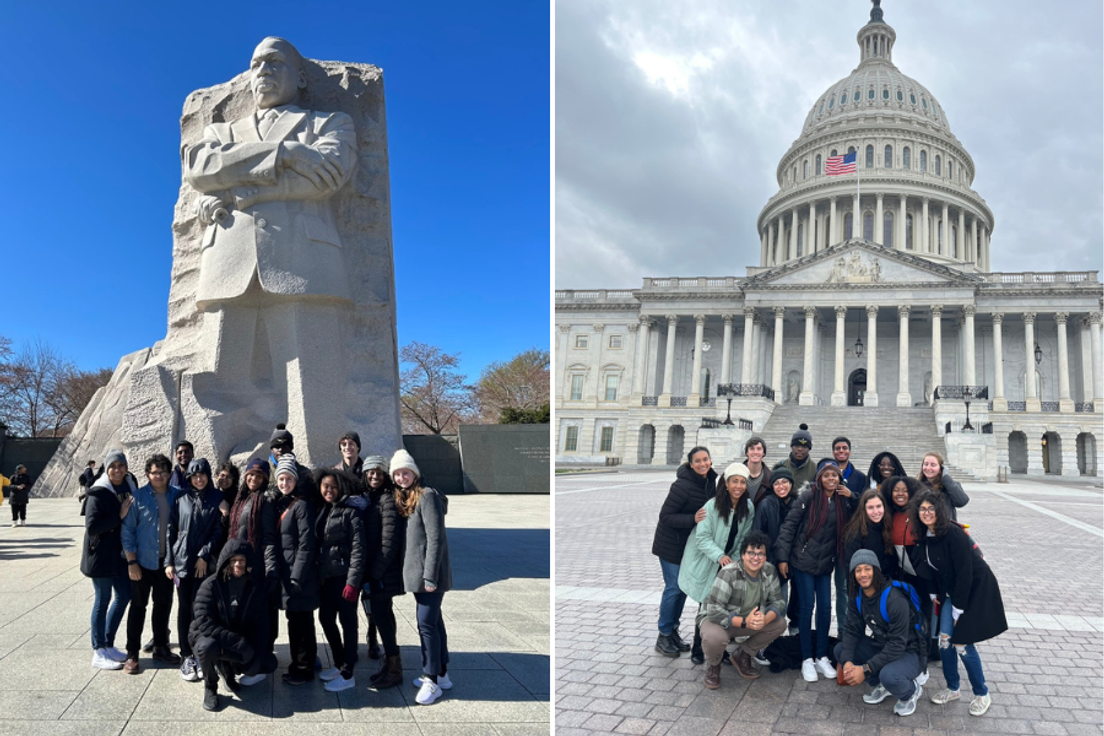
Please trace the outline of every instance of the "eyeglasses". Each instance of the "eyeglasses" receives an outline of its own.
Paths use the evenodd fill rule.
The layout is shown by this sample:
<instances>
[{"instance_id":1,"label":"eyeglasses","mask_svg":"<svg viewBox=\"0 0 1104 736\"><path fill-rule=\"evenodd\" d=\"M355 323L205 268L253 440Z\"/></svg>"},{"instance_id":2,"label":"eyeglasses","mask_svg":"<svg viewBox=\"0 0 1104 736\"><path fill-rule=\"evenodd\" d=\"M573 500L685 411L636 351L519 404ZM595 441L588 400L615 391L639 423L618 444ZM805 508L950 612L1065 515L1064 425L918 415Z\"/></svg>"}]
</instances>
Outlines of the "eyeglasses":
<instances>
[{"instance_id":1,"label":"eyeglasses","mask_svg":"<svg viewBox=\"0 0 1104 736\"><path fill-rule=\"evenodd\" d=\"M927 515L931 514L933 515L937 512L933 507L927 506L923 506L918 509L919 514L923 515Z\"/></svg>"},{"instance_id":2,"label":"eyeglasses","mask_svg":"<svg viewBox=\"0 0 1104 736\"><path fill-rule=\"evenodd\" d=\"M743 553L745 557L754 558L766 558L766 552L760 551L761 552L750 551L750 550Z\"/></svg>"}]
</instances>

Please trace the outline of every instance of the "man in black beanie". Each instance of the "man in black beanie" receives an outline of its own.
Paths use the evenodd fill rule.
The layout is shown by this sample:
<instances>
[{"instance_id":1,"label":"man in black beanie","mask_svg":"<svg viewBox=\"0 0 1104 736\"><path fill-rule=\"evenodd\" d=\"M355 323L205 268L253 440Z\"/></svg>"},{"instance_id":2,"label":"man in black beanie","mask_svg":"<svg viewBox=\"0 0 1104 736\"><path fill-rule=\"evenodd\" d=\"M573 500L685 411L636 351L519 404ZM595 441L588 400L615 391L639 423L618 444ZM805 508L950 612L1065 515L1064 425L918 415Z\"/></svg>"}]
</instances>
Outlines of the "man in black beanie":
<instances>
[{"instance_id":1,"label":"man in black beanie","mask_svg":"<svg viewBox=\"0 0 1104 736\"><path fill-rule=\"evenodd\" d=\"M806 484L811 485L816 475L816 464L809 459L812 443L811 435L806 424L802 423L792 437L791 442L791 452L789 456L778 463L772 469L784 467L790 471L793 476L793 493L800 493Z\"/></svg>"},{"instance_id":2,"label":"man in black beanie","mask_svg":"<svg viewBox=\"0 0 1104 736\"><path fill-rule=\"evenodd\" d=\"M333 469L349 471L359 478L363 475L363 462L359 456L362 448L359 433L350 430L344 433L339 439L338 443L341 456L341 460Z\"/></svg>"}]
</instances>

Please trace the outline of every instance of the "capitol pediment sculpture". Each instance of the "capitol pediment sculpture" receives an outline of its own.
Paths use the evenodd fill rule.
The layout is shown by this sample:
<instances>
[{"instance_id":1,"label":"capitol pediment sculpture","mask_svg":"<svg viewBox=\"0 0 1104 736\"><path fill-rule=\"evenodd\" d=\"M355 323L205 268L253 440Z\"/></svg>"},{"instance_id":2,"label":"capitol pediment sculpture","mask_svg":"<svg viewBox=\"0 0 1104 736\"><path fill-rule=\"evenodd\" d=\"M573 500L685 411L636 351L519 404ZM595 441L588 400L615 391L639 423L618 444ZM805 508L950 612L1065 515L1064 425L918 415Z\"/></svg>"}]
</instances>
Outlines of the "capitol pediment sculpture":
<instances>
[{"instance_id":1,"label":"capitol pediment sculpture","mask_svg":"<svg viewBox=\"0 0 1104 736\"><path fill-rule=\"evenodd\" d=\"M841 255L836 260L831 271L825 283L882 283L880 261L876 258L864 259L858 251L853 251L849 259Z\"/></svg>"}]
</instances>

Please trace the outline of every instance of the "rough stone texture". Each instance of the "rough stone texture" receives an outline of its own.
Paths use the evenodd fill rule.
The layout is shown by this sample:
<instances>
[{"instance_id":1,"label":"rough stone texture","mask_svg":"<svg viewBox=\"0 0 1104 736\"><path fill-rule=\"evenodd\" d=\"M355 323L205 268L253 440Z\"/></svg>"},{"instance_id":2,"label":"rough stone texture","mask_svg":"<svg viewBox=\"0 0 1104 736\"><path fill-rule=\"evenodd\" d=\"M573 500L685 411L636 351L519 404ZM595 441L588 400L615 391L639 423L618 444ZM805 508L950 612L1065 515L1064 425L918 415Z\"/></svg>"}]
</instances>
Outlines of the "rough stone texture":
<instances>
[{"instance_id":1,"label":"rough stone texture","mask_svg":"<svg viewBox=\"0 0 1104 736\"><path fill-rule=\"evenodd\" d=\"M371 65L306 60L307 87L297 104L308 110L346 112L356 127L358 162L352 179L330 201L341 240L354 303L352 307L328 306L330 317L315 329L300 324L296 355L319 350L333 351L334 364L344 367L338 390L321 401L307 402L303 417L289 416L288 399L304 391L296 381L299 360L288 361L288 381L256 388L246 376L227 376L214 371L214 354L236 347L225 336L220 345L209 314L196 310L202 225L194 211L199 193L183 181L173 219L173 257L166 337L153 346L122 357L109 384L97 393L36 484L36 496L70 495L75 489L74 479L89 458L100 459L108 448L122 447L135 467L152 452L168 452L177 440L185 437L195 443L197 456L244 462L255 453L267 451L267 441L276 423L285 420L296 437L296 452L306 464L331 463L337 458L336 438L347 429L359 431L365 451L387 454L401 446L388 157L382 71ZM181 123L181 153L201 139L206 124L237 120L254 112L247 72L225 83L191 93L185 102ZM327 419L314 422L312 411ZM323 342L316 334L332 336Z\"/></svg>"}]
</instances>

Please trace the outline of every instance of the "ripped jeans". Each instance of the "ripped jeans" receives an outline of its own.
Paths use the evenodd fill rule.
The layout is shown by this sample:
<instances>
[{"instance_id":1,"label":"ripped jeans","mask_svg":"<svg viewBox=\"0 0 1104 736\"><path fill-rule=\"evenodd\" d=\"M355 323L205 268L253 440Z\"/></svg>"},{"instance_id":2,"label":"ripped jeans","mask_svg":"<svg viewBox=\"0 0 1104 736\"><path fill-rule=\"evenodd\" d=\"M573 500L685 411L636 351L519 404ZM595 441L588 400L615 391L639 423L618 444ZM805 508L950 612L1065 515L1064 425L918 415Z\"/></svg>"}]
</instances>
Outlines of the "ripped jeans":
<instances>
[{"instance_id":1,"label":"ripped jeans","mask_svg":"<svg viewBox=\"0 0 1104 736\"><path fill-rule=\"evenodd\" d=\"M958 658L961 658L975 697L988 694L979 654L973 644L961 645L952 644L946 648L941 648L940 653L943 671L947 686L951 690L958 690L960 686L960 678L958 670ZM939 620L939 634L951 636L954 625L951 599L947 598L940 607Z\"/></svg>"}]
</instances>

